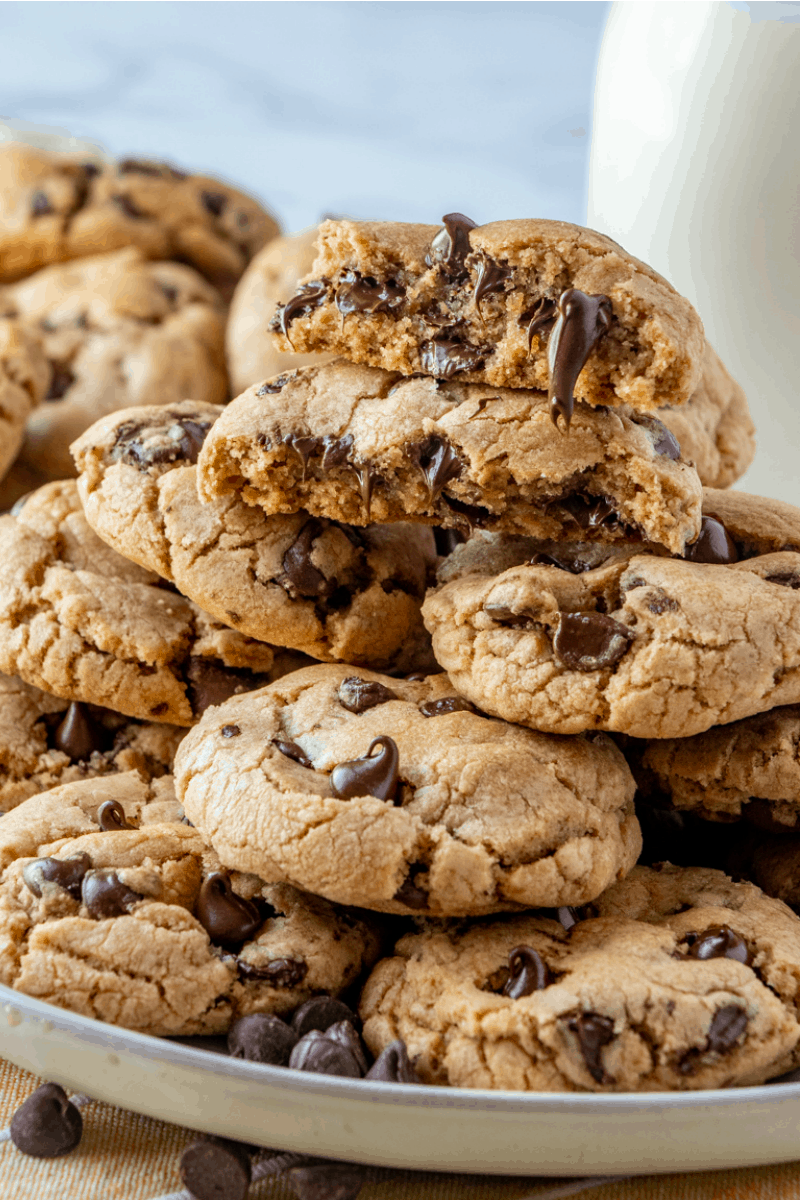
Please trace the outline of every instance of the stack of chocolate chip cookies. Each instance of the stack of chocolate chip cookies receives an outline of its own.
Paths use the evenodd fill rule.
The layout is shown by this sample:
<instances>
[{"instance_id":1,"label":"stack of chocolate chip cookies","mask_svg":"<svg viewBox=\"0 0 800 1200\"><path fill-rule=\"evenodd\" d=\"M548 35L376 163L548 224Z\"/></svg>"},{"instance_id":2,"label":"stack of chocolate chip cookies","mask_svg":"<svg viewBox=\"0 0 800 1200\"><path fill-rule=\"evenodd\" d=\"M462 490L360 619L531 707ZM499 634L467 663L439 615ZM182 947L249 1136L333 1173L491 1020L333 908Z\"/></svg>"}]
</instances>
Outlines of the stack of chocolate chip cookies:
<instances>
[{"instance_id":1,"label":"stack of chocolate chip cookies","mask_svg":"<svg viewBox=\"0 0 800 1200\"><path fill-rule=\"evenodd\" d=\"M0 521L0 646L7 764L0 838L0 982L105 1020L156 1034L230 1033L231 1052L286 1067L387 1080L540 1091L648 1091L762 1083L800 1065L800 887L793 883L800 842L800 509L727 489L750 464L754 436L744 396L708 343L695 310L662 277L604 236L563 223L531 220L480 225L451 213L441 227L325 221L316 236L276 241L253 262L233 303L226 341L232 373L244 384L260 362L277 368L234 399L155 388L104 411L70 446L78 478L51 480Z\"/></svg>"}]
</instances>

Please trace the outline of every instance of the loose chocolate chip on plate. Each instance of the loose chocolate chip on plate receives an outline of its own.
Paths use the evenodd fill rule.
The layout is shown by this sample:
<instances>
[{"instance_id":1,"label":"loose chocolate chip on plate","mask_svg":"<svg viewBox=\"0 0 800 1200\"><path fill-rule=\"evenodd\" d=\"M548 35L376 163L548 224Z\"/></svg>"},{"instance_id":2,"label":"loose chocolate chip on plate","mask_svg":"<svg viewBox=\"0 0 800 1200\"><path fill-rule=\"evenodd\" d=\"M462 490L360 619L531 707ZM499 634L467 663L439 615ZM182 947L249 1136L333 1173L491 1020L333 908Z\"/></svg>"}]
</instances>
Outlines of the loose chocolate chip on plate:
<instances>
[{"instance_id":1,"label":"loose chocolate chip on plate","mask_svg":"<svg viewBox=\"0 0 800 1200\"><path fill-rule=\"evenodd\" d=\"M359 1165L324 1160L295 1166L288 1170L286 1177L288 1183L298 1200L356 1200L366 1177L365 1168Z\"/></svg>"},{"instance_id":2,"label":"loose chocolate chip on plate","mask_svg":"<svg viewBox=\"0 0 800 1200\"><path fill-rule=\"evenodd\" d=\"M81 1139L83 1123L79 1109L70 1102L64 1090L56 1083L45 1083L33 1092L16 1111L11 1120L9 1131L11 1141L23 1153L38 1158L55 1158L68 1153L77 1147Z\"/></svg>"},{"instance_id":3,"label":"loose chocolate chip on plate","mask_svg":"<svg viewBox=\"0 0 800 1200\"><path fill-rule=\"evenodd\" d=\"M381 800L394 800L397 791L398 781L399 751L393 738L383 735L372 740L365 757L337 765L330 774L330 785L334 796L340 799L350 799L356 797L373 796ZM373 756L373 752L377 747L379 752Z\"/></svg>"},{"instance_id":4,"label":"loose chocolate chip on plate","mask_svg":"<svg viewBox=\"0 0 800 1200\"><path fill-rule=\"evenodd\" d=\"M703 516L701 523L701 531L695 542L686 547L684 557L687 561L708 564L730 564L739 561L739 553L723 522L712 516Z\"/></svg>"},{"instance_id":5,"label":"loose chocolate chip on plate","mask_svg":"<svg viewBox=\"0 0 800 1200\"><path fill-rule=\"evenodd\" d=\"M272 744L285 756L297 762L302 766L306 768L312 768L312 763L300 746L293 742L284 741L273 739Z\"/></svg>"},{"instance_id":6,"label":"loose chocolate chip on plate","mask_svg":"<svg viewBox=\"0 0 800 1200\"><path fill-rule=\"evenodd\" d=\"M242 1144L220 1138L205 1138L190 1144L183 1153L180 1165L181 1182L196 1200L245 1200L251 1179L250 1156Z\"/></svg>"},{"instance_id":7,"label":"loose chocolate chip on plate","mask_svg":"<svg viewBox=\"0 0 800 1200\"><path fill-rule=\"evenodd\" d=\"M420 713L427 718L435 717L461 711L476 713L475 706L462 697L454 696L424 702L419 707Z\"/></svg>"},{"instance_id":8,"label":"loose chocolate chip on plate","mask_svg":"<svg viewBox=\"0 0 800 1200\"><path fill-rule=\"evenodd\" d=\"M37 859L25 865L22 871L23 880L34 895L41 897L43 893L43 884L47 882L54 883L67 892L76 900L81 899L81 886L85 875L92 865L90 856L85 851L61 860L50 857Z\"/></svg>"},{"instance_id":9,"label":"loose chocolate chip on plate","mask_svg":"<svg viewBox=\"0 0 800 1200\"><path fill-rule=\"evenodd\" d=\"M374 707L397 698L396 694L384 685L376 681L369 681L354 675L343 680L338 689L337 696L340 703L344 708L356 714L360 714Z\"/></svg>"},{"instance_id":10,"label":"loose chocolate chip on plate","mask_svg":"<svg viewBox=\"0 0 800 1200\"><path fill-rule=\"evenodd\" d=\"M549 986L552 981L552 977L546 965L536 950L528 946L517 946L509 953L508 960L509 977L503 988L503 994L512 999L519 999Z\"/></svg>"},{"instance_id":11,"label":"loose chocolate chip on plate","mask_svg":"<svg viewBox=\"0 0 800 1200\"><path fill-rule=\"evenodd\" d=\"M603 1047L611 1042L615 1036L613 1020L605 1016L590 1012L582 1012L567 1019L567 1026L577 1038L587 1069L595 1081L602 1084L609 1081L602 1063L601 1051Z\"/></svg>"},{"instance_id":12,"label":"loose chocolate chip on plate","mask_svg":"<svg viewBox=\"0 0 800 1200\"><path fill-rule=\"evenodd\" d=\"M397 1039L385 1047L366 1074L365 1079L386 1082L392 1082L414 1084L420 1083L419 1077L410 1061L405 1043L402 1039Z\"/></svg>"},{"instance_id":13,"label":"loose chocolate chip on plate","mask_svg":"<svg viewBox=\"0 0 800 1200\"><path fill-rule=\"evenodd\" d=\"M440 264L452 275L460 273L464 268L465 260L471 249L469 238L470 231L478 227L476 223L461 213L453 212L442 217L444 227L434 236L426 261L429 266Z\"/></svg>"},{"instance_id":14,"label":"loose chocolate chip on plate","mask_svg":"<svg viewBox=\"0 0 800 1200\"><path fill-rule=\"evenodd\" d=\"M439 337L423 342L420 348L422 370L435 378L449 379L461 372L475 370L482 366L486 356L486 351L451 338Z\"/></svg>"},{"instance_id":15,"label":"loose chocolate chip on plate","mask_svg":"<svg viewBox=\"0 0 800 1200\"><path fill-rule=\"evenodd\" d=\"M205 879L201 887L195 914L199 922L206 930L212 942L228 949L236 949L255 935L262 926L264 919L256 904L234 893L228 872L214 872Z\"/></svg>"},{"instance_id":16,"label":"loose chocolate chip on plate","mask_svg":"<svg viewBox=\"0 0 800 1200\"><path fill-rule=\"evenodd\" d=\"M561 613L559 625L553 640L554 651L558 660L567 668L587 672L612 667L624 656L635 636L632 629L601 613Z\"/></svg>"},{"instance_id":17,"label":"loose chocolate chip on plate","mask_svg":"<svg viewBox=\"0 0 800 1200\"><path fill-rule=\"evenodd\" d=\"M110 800L103 803L98 810L97 821L101 831L107 832L116 831L131 830L137 827L128 822L124 810L119 802L114 800Z\"/></svg>"},{"instance_id":18,"label":"loose chocolate chip on plate","mask_svg":"<svg viewBox=\"0 0 800 1200\"><path fill-rule=\"evenodd\" d=\"M349 1048L318 1030L313 1030L301 1037L292 1051L289 1062L289 1068L352 1078L361 1078L363 1073L357 1059Z\"/></svg>"},{"instance_id":19,"label":"loose chocolate chip on plate","mask_svg":"<svg viewBox=\"0 0 800 1200\"><path fill-rule=\"evenodd\" d=\"M288 1064L291 1052L298 1040L298 1036L285 1022L275 1015L263 1013L253 1013L242 1017L233 1022L227 1037L227 1046L230 1056L268 1064L284 1066Z\"/></svg>"},{"instance_id":20,"label":"loose chocolate chip on plate","mask_svg":"<svg viewBox=\"0 0 800 1200\"><path fill-rule=\"evenodd\" d=\"M345 1019L330 1026L325 1032L325 1036L341 1045L350 1052L357 1062L363 1076L367 1072L368 1066L365 1050L362 1041L352 1023Z\"/></svg>"},{"instance_id":21,"label":"loose chocolate chip on plate","mask_svg":"<svg viewBox=\"0 0 800 1200\"><path fill-rule=\"evenodd\" d=\"M141 894L134 891L125 885L114 870L105 868L88 870L83 878L81 889L81 899L92 919L98 920L117 917L129 912L133 906L144 898Z\"/></svg>"},{"instance_id":22,"label":"loose chocolate chip on plate","mask_svg":"<svg viewBox=\"0 0 800 1200\"><path fill-rule=\"evenodd\" d=\"M550 382L548 397L553 421L557 427L560 416L564 419L565 427L569 428L574 408L574 388L579 375L597 343L610 327L612 318L612 307L610 298L604 295L588 295L575 288L569 288L558 298L558 314L548 343L548 359Z\"/></svg>"},{"instance_id":23,"label":"loose chocolate chip on plate","mask_svg":"<svg viewBox=\"0 0 800 1200\"><path fill-rule=\"evenodd\" d=\"M358 1020L355 1013L343 1002L329 996L317 996L308 1000L295 1011L292 1018L292 1028L299 1038L313 1030L325 1031L339 1022L348 1021L355 1027Z\"/></svg>"},{"instance_id":24,"label":"loose chocolate chip on plate","mask_svg":"<svg viewBox=\"0 0 800 1200\"><path fill-rule=\"evenodd\" d=\"M265 982L277 989L287 989L295 987L302 983L308 971L308 965L305 961L281 958L262 964L254 964L241 960L237 961L237 971L240 979L245 982Z\"/></svg>"},{"instance_id":25,"label":"loose chocolate chip on plate","mask_svg":"<svg viewBox=\"0 0 800 1200\"><path fill-rule=\"evenodd\" d=\"M56 728L53 735L53 748L67 755L73 763L88 761L95 752L103 752L107 747L109 738L107 732L101 724L93 719L86 705L79 702L72 702L69 706L63 719Z\"/></svg>"},{"instance_id":26,"label":"loose chocolate chip on plate","mask_svg":"<svg viewBox=\"0 0 800 1200\"><path fill-rule=\"evenodd\" d=\"M727 925L710 927L700 934L687 935L686 941L690 943L686 954L687 958L706 960L716 958L729 958L744 964L749 964L751 960L750 952L744 939Z\"/></svg>"}]
</instances>

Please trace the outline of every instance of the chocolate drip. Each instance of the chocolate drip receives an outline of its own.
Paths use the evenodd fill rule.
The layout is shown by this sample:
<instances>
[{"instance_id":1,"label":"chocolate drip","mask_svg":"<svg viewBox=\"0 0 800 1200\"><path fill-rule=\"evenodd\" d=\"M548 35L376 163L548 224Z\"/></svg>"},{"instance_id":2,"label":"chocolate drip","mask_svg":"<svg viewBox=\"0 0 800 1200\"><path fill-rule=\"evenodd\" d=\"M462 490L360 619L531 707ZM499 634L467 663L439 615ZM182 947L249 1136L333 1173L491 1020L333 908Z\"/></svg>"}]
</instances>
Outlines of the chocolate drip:
<instances>
[{"instance_id":1,"label":"chocolate drip","mask_svg":"<svg viewBox=\"0 0 800 1200\"><path fill-rule=\"evenodd\" d=\"M610 1082L602 1064L601 1049L611 1042L615 1036L613 1020L605 1016L591 1012L580 1013L568 1019L567 1026L576 1036L588 1071L594 1080L601 1084Z\"/></svg>"},{"instance_id":2,"label":"chocolate drip","mask_svg":"<svg viewBox=\"0 0 800 1200\"><path fill-rule=\"evenodd\" d=\"M355 270L348 270L343 275L335 293L336 306L344 316L353 313L366 313L371 314L390 311L401 305L406 295L404 288L392 280L380 282L372 277L365 277Z\"/></svg>"},{"instance_id":3,"label":"chocolate drip","mask_svg":"<svg viewBox=\"0 0 800 1200\"><path fill-rule=\"evenodd\" d=\"M208 934L212 942L228 949L235 950L243 943L253 938L264 923L264 919L256 904L234 893L228 872L214 872L203 881L197 903L195 915Z\"/></svg>"},{"instance_id":4,"label":"chocolate drip","mask_svg":"<svg viewBox=\"0 0 800 1200\"><path fill-rule=\"evenodd\" d=\"M482 366L487 352L455 339L442 336L422 343L420 356L423 372L436 378L449 379L461 372L476 370Z\"/></svg>"},{"instance_id":5,"label":"chocolate drip","mask_svg":"<svg viewBox=\"0 0 800 1200\"><path fill-rule=\"evenodd\" d=\"M353 676L343 680L338 689L337 698L342 706L353 713L360 714L374 707L397 698L396 694L384 685L376 681L369 681L362 678Z\"/></svg>"},{"instance_id":6,"label":"chocolate drip","mask_svg":"<svg viewBox=\"0 0 800 1200\"><path fill-rule=\"evenodd\" d=\"M357 797L372 796L384 801L395 800L398 784L399 751L396 744L392 738L384 735L373 739L365 757L340 764L331 771L330 782L333 795L340 799L349 799ZM379 752L373 758L373 752L377 747Z\"/></svg>"},{"instance_id":7,"label":"chocolate drip","mask_svg":"<svg viewBox=\"0 0 800 1200\"><path fill-rule=\"evenodd\" d=\"M371 507L371 499L374 483L376 476L372 464L368 462L357 464L352 462L349 464L358 481L365 510L367 521L370 519Z\"/></svg>"},{"instance_id":8,"label":"chocolate drip","mask_svg":"<svg viewBox=\"0 0 800 1200\"><path fill-rule=\"evenodd\" d=\"M315 308L320 306L326 298L328 287L326 281L311 281L301 286L295 295L286 304L279 308L276 316L278 327L292 346L288 331L289 324L299 316L307 314Z\"/></svg>"},{"instance_id":9,"label":"chocolate drip","mask_svg":"<svg viewBox=\"0 0 800 1200\"><path fill-rule=\"evenodd\" d=\"M293 742L273 739L272 744L285 756L295 761L305 768L312 768L312 763L300 746Z\"/></svg>"},{"instance_id":10,"label":"chocolate drip","mask_svg":"<svg viewBox=\"0 0 800 1200\"><path fill-rule=\"evenodd\" d=\"M558 315L548 344L548 361L550 376L549 400L552 420L557 427L559 417L563 417L567 430L570 424L574 408L573 390L578 377L598 341L609 329L613 313L610 298L604 295L587 295L575 288L569 288L558 299Z\"/></svg>"},{"instance_id":11,"label":"chocolate drip","mask_svg":"<svg viewBox=\"0 0 800 1200\"><path fill-rule=\"evenodd\" d=\"M723 522L712 516L703 516L701 523L701 531L695 542L686 547L684 558L689 562L726 565L739 561L739 553Z\"/></svg>"},{"instance_id":12,"label":"chocolate drip","mask_svg":"<svg viewBox=\"0 0 800 1200\"><path fill-rule=\"evenodd\" d=\"M128 823L124 810L119 802L115 800L110 800L103 803L100 807L97 814L97 821L101 831L106 832L132 830L137 827Z\"/></svg>"},{"instance_id":13,"label":"chocolate drip","mask_svg":"<svg viewBox=\"0 0 800 1200\"><path fill-rule=\"evenodd\" d=\"M553 646L556 657L566 668L587 672L608 668L616 664L626 653L635 635L626 625L600 613L576 613L561 613L558 629L553 640Z\"/></svg>"},{"instance_id":14,"label":"chocolate drip","mask_svg":"<svg viewBox=\"0 0 800 1200\"><path fill-rule=\"evenodd\" d=\"M78 854L62 860L49 857L41 858L27 864L22 871L23 880L32 893L38 897L43 896L42 885L47 882L56 884L76 900L80 900L82 883L85 875L93 864L88 854L82 852Z\"/></svg>"},{"instance_id":15,"label":"chocolate drip","mask_svg":"<svg viewBox=\"0 0 800 1200\"><path fill-rule=\"evenodd\" d=\"M684 940L690 944L686 954L687 958L702 960L717 958L729 958L746 965L750 964L751 956L747 944L744 939L727 925L710 927L701 934L688 934Z\"/></svg>"},{"instance_id":16,"label":"chocolate drip","mask_svg":"<svg viewBox=\"0 0 800 1200\"><path fill-rule=\"evenodd\" d=\"M552 976L546 965L536 950L523 944L510 951L508 959L509 978L502 990L504 995L512 999L521 998L548 987L552 982Z\"/></svg>"},{"instance_id":17,"label":"chocolate drip","mask_svg":"<svg viewBox=\"0 0 800 1200\"><path fill-rule=\"evenodd\" d=\"M125 914L138 902L144 898L141 894L134 891L124 884L115 871L108 869L97 869L87 871L82 881L81 898L91 918L96 920L117 917Z\"/></svg>"},{"instance_id":18,"label":"chocolate drip","mask_svg":"<svg viewBox=\"0 0 800 1200\"><path fill-rule=\"evenodd\" d=\"M537 335L541 338L545 331L551 329L556 320L557 306L554 300L547 298L542 298L532 311L523 315L526 320L530 317L527 332L527 343L529 353L531 348L533 337Z\"/></svg>"},{"instance_id":19,"label":"chocolate drip","mask_svg":"<svg viewBox=\"0 0 800 1200\"><path fill-rule=\"evenodd\" d=\"M444 227L436 234L431 243L430 251L426 259L427 266L441 265L449 275L457 275L463 272L466 258L471 249L469 237L470 231L478 227L476 223L461 213L453 212L442 217Z\"/></svg>"},{"instance_id":20,"label":"chocolate drip","mask_svg":"<svg viewBox=\"0 0 800 1200\"><path fill-rule=\"evenodd\" d=\"M433 506L447 483L461 475L465 465L463 460L455 450L447 439L436 435L432 435L421 442L408 444L405 448L405 453L419 468L427 485L429 506Z\"/></svg>"},{"instance_id":21,"label":"chocolate drip","mask_svg":"<svg viewBox=\"0 0 800 1200\"><path fill-rule=\"evenodd\" d=\"M510 267L501 265L487 256L484 256L479 263L477 279L473 295L473 300L480 315L480 302L487 295L504 291L504 283L513 276L513 271Z\"/></svg>"},{"instance_id":22,"label":"chocolate drip","mask_svg":"<svg viewBox=\"0 0 800 1200\"><path fill-rule=\"evenodd\" d=\"M88 761L94 753L102 753L108 746L108 733L100 724L93 719L86 705L79 702L72 702L63 719L54 731L52 742L53 748L67 755L73 763Z\"/></svg>"},{"instance_id":23,"label":"chocolate drip","mask_svg":"<svg viewBox=\"0 0 800 1200\"><path fill-rule=\"evenodd\" d=\"M427 718L435 717L461 711L476 712L475 707L467 700L458 696L452 696L424 702L419 707L420 713Z\"/></svg>"},{"instance_id":24,"label":"chocolate drip","mask_svg":"<svg viewBox=\"0 0 800 1200\"><path fill-rule=\"evenodd\" d=\"M309 458L321 448L321 440L314 436L304 436L292 434L285 439L285 443L299 456L302 466L302 482L306 481Z\"/></svg>"}]
</instances>

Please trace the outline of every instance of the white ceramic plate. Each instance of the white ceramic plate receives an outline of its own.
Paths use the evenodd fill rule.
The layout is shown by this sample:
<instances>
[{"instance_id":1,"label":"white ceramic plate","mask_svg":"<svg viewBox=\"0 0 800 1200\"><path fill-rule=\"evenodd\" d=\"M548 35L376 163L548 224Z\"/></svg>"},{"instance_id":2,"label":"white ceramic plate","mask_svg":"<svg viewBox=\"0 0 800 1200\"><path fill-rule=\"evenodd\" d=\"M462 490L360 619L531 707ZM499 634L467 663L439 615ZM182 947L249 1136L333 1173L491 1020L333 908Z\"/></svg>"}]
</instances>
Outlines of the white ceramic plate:
<instances>
[{"instance_id":1,"label":"white ceramic plate","mask_svg":"<svg viewBox=\"0 0 800 1200\"><path fill-rule=\"evenodd\" d=\"M800 1082L703 1092L595 1095L498 1092L370 1083L291 1071L238 1060L201 1048L203 1038L180 1043L130 1032L50 1006L0 985L0 1057L64 1086L144 1114L211 1133L276 1148L401 1168L517 1175L614 1175L736 1167L800 1159Z\"/></svg>"}]
</instances>

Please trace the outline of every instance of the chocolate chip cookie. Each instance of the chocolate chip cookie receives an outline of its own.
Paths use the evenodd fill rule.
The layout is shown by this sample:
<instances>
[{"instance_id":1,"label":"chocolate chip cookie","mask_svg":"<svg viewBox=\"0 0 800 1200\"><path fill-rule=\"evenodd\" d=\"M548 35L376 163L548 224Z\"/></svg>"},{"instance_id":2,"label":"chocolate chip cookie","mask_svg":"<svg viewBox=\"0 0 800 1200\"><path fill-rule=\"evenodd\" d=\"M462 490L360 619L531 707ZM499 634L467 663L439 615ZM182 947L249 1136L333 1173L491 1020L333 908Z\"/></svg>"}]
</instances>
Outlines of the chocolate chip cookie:
<instances>
[{"instance_id":1,"label":"chocolate chip cookie","mask_svg":"<svg viewBox=\"0 0 800 1200\"><path fill-rule=\"evenodd\" d=\"M4 306L0 298L0 480L4 476L16 458L24 437L26 421L47 392L50 376L48 363L37 341L16 321L4 319Z\"/></svg>"},{"instance_id":2,"label":"chocolate chip cookie","mask_svg":"<svg viewBox=\"0 0 800 1200\"><path fill-rule=\"evenodd\" d=\"M155 575L124 559L99 539L85 521L74 480L50 483L19 504L16 516L0 516L0 669L61 698L100 705L142 720L189 726L206 708L237 692L260 686L296 664L290 659L285 665L273 648L221 625Z\"/></svg>"},{"instance_id":3,"label":"chocolate chip cookie","mask_svg":"<svg viewBox=\"0 0 800 1200\"><path fill-rule=\"evenodd\" d=\"M447 561L440 588L427 597L422 613L433 636L434 654L460 692L486 712L542 730L564 733L603 728L645 738L680 738L800 699L800 508L743 493L706 489L702 533L683 558L669 557L657 548L632 544L621 548L516 539L511 545L491 536L456 549Z\"/></svg>"},{"instance_id":4,"label":"chocolate chip cookie","mask_svg":"<svg viewBox=\"0 0 800 1200\"><path fill-rule=\"evenodd\" d=\"M591 915L564 928L562 923L534 913L472 924L437 925L401 939L393 957L379 963L365 986L361 1003L365 1040L374 1053L401 1036L423 1081L464 1087L569 1092L690 1090L761 1083L792 1068L798 1060L800 921L787 907L748 884L736 884L719 871L665 867L659 871L639 867L590 906Z\"/></svg>"},{"instance_id":5,"label":"chocolate chip cookie","mask_svg":"<svg viewBox=\"0 0 800 1200\"><path fill-rule=\"evenodd\" d=\"M567 223L544 220L508 220L479 226L461 213L447 214L442 226L326 220L320 227L317 259L292 299L278 308L272 325L281 350L336 352L353 361L400 372L548 392L552 418L568 428L575 397L592 405L628 405L636 411L686 403L700 381L704 340L702 323L689 302L649 266L639 262L606 236Z\"/></svg>"},{"instance_id":6,"label":"chocolate chip cookie","mask_svg":"<svg viewBox=\"0 0 800 1200\"><path fill-rule=\"evenodd\" d=\"M632 868L640 848L639 830L632 811L633 782L623 757L609 738L555 738L489 719L460 697L444 674L409 681L327 664L300 671L247 698L234 698L207 716L182 744L175 761L176 785L189 817L227 866L290 882L337 901L386 912L411 914L470 915L540 905L581 904Z\"/></svg>"},{"instance_id":7,"label":"chocolate chip cookie","mask_svg":"<svg viewBox=\"0 0 800 1200\"><path fill-rule=\"evenodd\" d=\"M355 524L409 520L444 526L522 532L533 536L614 539L641 536L680 552L699 532L701 489L696 471L682 459L679 443L658 418L623 408L601 411L582 404L576 406L568 439L551 424L546 394L422 377L409 379L397 374L340 361L294 371L249 389L226 409L207 439L197 465L200 495L207 500L235 493L270 514L307 509L312 515Z\"/></svg>"},{"instance_id":8,"label":"chocolate chip cookie","mask_svg":"<svg viewBox=\"0 0 800 1200\"><path fill-rule=\"evenodd\" d=\"M378 955L378 930L363 919L284 884L267 884L254 876L226 872L191 827L181 821L173 798L170 817L168 779L147 786L135 774L70 784L24 802L0 822L0 860L5 866L0 884L0 982L50 1003L127 1028L160 1035L220 1034L238 1017L252 1012L288 1013L320 991L337 994L356 980ZM160 796L159 812L149 810Z\"/></svg>"},{"instance_id":9,"label":"chocolate chip cookie","mask_svg":"<svg viewBox=\"0 0 800 1200\"><path fill-rule=\"evenodd\" d=\"M45 481L75 474L68 446L95 419L124 406L151 403L155 395L163 403L187 399L222 404L229 398L224 356L224 312L219 295L192 268L172 263L148 262L139 250L132 248L47 268L20 282L0 288L0 311L18 319L39 342L52 368L46 399L29 421L21 458Z\"/></svg>"},{"instance_id":10,"label":"chocolate chip cookie","mask_svg":"<svg viewBox=\"0 0 800 1200\"><path fill-rule=\"evenodd\" d=\"M175 751L184 732L182 728L164 724L131 720L108 709L66 700L46 693L15 677L0 675L0 813L6 812L36 794L65 783L122 771L138 770L145 779L155 778L171 771Z\"/></svg>"},{"instance_id":11,"label":"chocolate chip cookie","mask_svg":"<svg viewBox=\"0 0 800 1200\"><path fill-rule=\"evenodd\" d=\"M134 159L111 161L80 153L58 153L18 143L0 144L0 280L13 281L51 263L61 262L127 246L137 246L148 258L184 261L197 269L229 299L239 277L256 252L279 231L274 218L255 200L213 178L188 174L162 162Z\"/></svg>"},{"instance_id":12,"label":"chocolate chip cookie","mask_svg":"<svg viewBox=\"0 0 800 1200\"><path fill-rule=\"evenodd\" d=\"M427 526L398 523L357 528L300 513L270 516L231 495L204 505L198 500L195 465L201 445L223 409L188 402L121 411L93 425L73 446L85 516L97 533L115 550L169 580L215 618L259 640L295 648L317 658L408 672L434 666L420 610L427 584L433 578L436 556L433 533Z\"/></svg>"},{"instance_id":13,"label":"chocolate chip cookie","mask_svg":"<svg viewBox=\"0 0 800 1200\"><path fill-rule=\"evenodd\" d=\"M268 329L277 304L286 302L294 293L301 277L310 271L315 255L315 245L318 229L314 226L299 233L273 238L254 258L239 281L231 303L226 332L226 351L233 395L237 395L253 384L301 365L323 361L323 356L316 354L303 355L278 349Z\"/></svg>"}]
</instances>

